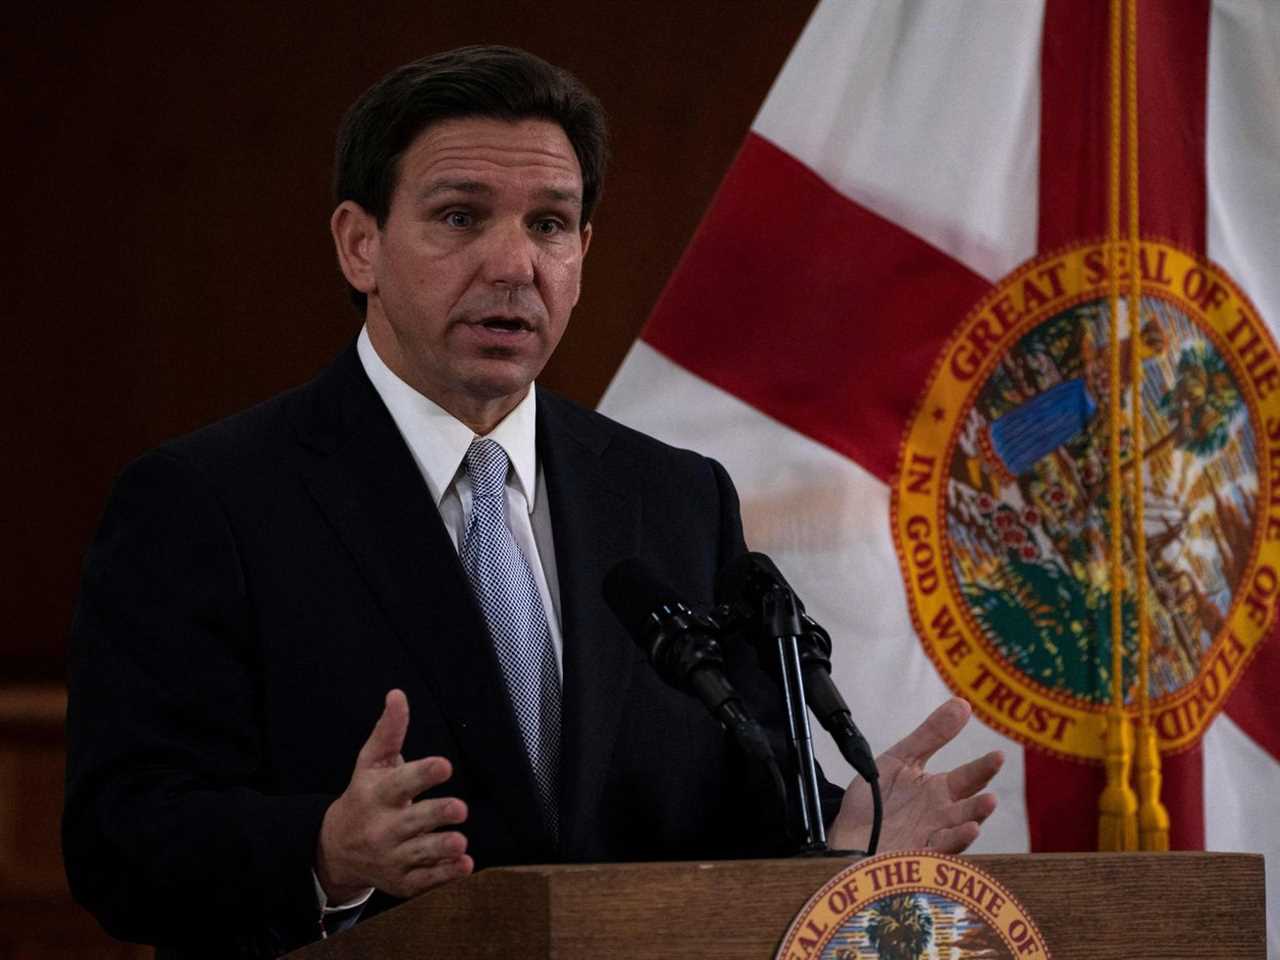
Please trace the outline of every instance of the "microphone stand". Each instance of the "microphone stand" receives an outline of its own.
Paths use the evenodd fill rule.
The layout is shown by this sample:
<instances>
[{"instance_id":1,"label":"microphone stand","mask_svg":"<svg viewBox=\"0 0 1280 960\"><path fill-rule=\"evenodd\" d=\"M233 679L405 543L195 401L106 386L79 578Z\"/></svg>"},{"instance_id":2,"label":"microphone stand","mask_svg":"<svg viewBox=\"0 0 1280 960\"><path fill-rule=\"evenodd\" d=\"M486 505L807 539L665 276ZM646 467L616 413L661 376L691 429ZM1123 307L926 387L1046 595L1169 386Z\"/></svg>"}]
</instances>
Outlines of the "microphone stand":
<instances>
[{"instance_id":1,"label":"microphone stand","mask_svg":"<svg viewBox=\"0 0 1280 960\"><path fill-rule=\"evenodd\" d=\"M816 763L801 670L798 639L804 629L794 593L783 585L774 583L764 595L762 601L763 622L767 637L775 642L787 715L789 745L796 764L796 778L799 800L801 855L823 854L828 850L821 806Z\"/></svg>"}]
</instances>

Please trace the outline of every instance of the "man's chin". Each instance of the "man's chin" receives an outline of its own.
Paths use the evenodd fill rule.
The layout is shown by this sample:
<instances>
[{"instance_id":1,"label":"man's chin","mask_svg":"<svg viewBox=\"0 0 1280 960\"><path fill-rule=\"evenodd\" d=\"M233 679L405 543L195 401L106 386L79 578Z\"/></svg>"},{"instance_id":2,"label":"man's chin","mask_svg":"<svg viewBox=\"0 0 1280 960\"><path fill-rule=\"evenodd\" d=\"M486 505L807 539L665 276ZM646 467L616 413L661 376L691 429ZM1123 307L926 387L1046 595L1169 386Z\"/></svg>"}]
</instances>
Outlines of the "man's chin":
<instances>
[{"instance_id":1,"label":"man's chin","mask_svg":"<svg viewBox=\"0 0 1280 960\"><path fill-rule=\"evenodd\" d=\"M508 400L514 403L523 398L540 369L531 369L527 364L491 359L470 370L465 380L468 394L479 401L498 402Z\"/></svg>"},{"instance_id":2,"label":"man's chin","mask_svg":"<svg viewBox=\"0 0 1280 960\"><path fill-rule=\"evenodd\" d=\"M466 363L465 378L479 387L487 387L500 396L524 390L543 369L548 357L531 355L527 350L488 350Z\"/></svg>"}]
</instances>

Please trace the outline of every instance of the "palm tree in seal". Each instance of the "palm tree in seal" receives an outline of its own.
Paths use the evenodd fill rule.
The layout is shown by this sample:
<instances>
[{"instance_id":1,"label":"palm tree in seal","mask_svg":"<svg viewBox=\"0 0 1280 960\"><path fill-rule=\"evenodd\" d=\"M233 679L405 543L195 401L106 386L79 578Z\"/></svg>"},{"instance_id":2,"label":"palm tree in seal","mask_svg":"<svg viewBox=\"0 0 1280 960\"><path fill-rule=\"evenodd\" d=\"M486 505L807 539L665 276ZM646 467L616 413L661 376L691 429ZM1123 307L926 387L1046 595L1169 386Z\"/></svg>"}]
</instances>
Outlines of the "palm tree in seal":
<instances>
[{"instance_id":1,"label":"palm tree in seal","mask_svg":"<svg viewBox=\"0 0 1280 960\"><path fill-rule=\"evenodd\" d=\"M933 918L925 900L914 893L887 897L872 908L866 930L870 944L877 949L879 960L921 960L932 939Z\"/></svg>"}]
</instances>

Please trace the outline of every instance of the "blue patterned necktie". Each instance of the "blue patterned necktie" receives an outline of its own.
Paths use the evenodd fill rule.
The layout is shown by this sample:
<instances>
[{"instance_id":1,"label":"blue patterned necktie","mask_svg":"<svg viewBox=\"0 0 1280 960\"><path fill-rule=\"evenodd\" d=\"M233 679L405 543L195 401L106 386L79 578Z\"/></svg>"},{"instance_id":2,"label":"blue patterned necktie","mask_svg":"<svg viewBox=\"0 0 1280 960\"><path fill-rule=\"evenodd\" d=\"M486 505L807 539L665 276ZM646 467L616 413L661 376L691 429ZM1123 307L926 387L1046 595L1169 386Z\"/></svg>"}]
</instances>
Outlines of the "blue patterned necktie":
<instances>
[{"instance_id":1,"label":"blue patterned necktie","mask_svg":"<svg viewBox=\"0 0 1280 960\"><path fill-rule=\"evenodd\" d=\"M465 463L472 490L472 504L462 551L462 560L491 636L529 758L545 819L554 836L558 837L558 798L560 742L561 684L546 616L528 561L517 545L506 522L506 478L510 462L505 451L495 440L475 438L465 455Z\"/></svg>"}]
</instances>

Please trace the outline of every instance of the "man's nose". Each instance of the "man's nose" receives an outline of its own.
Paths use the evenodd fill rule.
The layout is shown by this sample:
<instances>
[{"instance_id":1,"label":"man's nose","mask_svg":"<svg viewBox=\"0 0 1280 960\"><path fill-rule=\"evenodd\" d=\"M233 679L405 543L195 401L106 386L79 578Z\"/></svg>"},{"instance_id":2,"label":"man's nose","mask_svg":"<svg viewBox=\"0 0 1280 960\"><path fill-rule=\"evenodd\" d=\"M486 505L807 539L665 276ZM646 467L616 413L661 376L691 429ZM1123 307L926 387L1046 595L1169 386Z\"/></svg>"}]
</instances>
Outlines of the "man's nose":
<instances>
[{"instance_id":1,"label":"man's nose","mask_svg":"<svg viewBox=\"0 0 1280 960\"><path fill-rule=\"evenodd\" d=\"M503 223L492 228L488 234L483 265L484 279L490 283L518 287L530 285L534 280L534 259L536 252L534 240L523 223Z\"/></svg>"}]
</instances>

